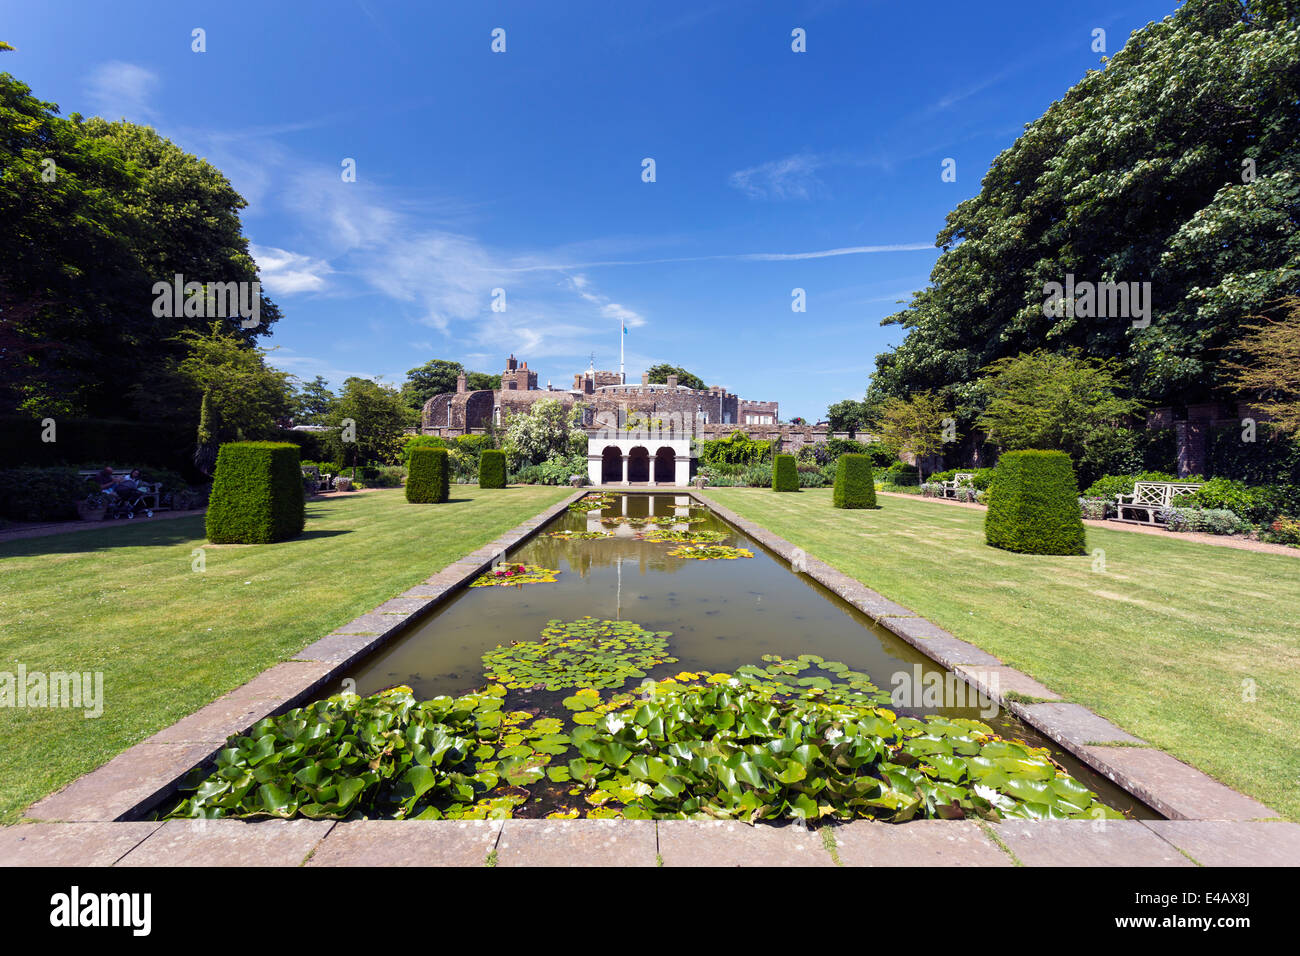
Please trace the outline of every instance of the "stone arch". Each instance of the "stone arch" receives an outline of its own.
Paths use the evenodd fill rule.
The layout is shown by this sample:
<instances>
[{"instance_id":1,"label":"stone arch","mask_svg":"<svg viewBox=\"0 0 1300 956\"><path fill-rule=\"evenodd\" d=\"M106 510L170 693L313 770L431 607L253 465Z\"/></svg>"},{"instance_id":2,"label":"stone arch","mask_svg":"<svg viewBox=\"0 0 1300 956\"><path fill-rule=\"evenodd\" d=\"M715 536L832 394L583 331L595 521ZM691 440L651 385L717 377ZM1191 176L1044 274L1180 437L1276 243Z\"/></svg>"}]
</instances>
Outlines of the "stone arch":
<instances>
[{"instance_id":1,"label":"stone arch","mask_svg":"<svg viewBox=\"0 0 1300 956\"><path fill-rule=\"evenodd\" d=\"M638 445L632 448L628 454L627 477L628 482L650 482L650 453L646 447Z\"/></svg>"},{"instance_id":2,"label":"stone arch","mask_svg":"<svg viewBox=\"0 0 1300 956\"><path fill-rule=\"evenodd\" d=\"M621 483L623 479L623 473L622 456L620 450L617 446L612 445L604 448L602 455L601 484Z\"/></svg>"},{"instance_id":3,"label":"stone arch","mask_svg":"<svg viewBox=\"0 0 1300 956\"><path fill-rule=\"evenodd\" d=\"M676 454L672 447L664 446L659 448L655 455L653 473L655 482L661 484L675 484Z\"/></svg>"}]
</instances>

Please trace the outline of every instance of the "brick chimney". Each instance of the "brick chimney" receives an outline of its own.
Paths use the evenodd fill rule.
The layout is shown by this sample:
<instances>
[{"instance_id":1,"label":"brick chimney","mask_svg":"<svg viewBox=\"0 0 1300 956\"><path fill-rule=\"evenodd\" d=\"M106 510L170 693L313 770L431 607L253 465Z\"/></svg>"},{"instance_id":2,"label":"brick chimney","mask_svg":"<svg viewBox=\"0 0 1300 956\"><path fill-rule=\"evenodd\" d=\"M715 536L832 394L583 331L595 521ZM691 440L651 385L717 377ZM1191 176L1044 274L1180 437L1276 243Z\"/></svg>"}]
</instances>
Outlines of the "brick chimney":
<instances>
[{"instance_id":1,"label":"brick chimney","mask_svg":"<svg viewBox=\"0 0 1300 956\"><path fill-rule=\"evenodd\" d=\"M668 375L667 378L667 387L670 389L675 389L678 384L678 375Z\"/></svg>"},{"instance_id":2,"label":"brick chimney","mask_svg":"<svg viewBox=\"0 0 1300 956\"><path fill-rule=\"evenodd\" d=\"M456 390L458 394L467 392L467 378L466 373L462 372L457 377Z\"/></svg>"},{"instance_id":3,"label":"brick chimney","mask_svg":"<svg viewBox=\"0 0 1300 956\"><path fill-rule=\"evenodd\" d=\"M641 382L642 386L649 386L649 372L642 372Z\"/></svg>"}]
</instances>

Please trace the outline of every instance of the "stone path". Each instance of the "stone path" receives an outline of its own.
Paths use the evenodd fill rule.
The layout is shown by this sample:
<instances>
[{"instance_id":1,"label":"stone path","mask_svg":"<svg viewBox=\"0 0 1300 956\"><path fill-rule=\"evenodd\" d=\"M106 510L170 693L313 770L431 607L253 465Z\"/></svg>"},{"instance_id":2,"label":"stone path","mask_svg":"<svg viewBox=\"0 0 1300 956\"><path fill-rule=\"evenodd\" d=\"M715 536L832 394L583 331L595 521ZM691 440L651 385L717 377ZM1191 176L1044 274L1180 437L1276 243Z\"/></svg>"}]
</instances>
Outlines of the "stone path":
<instances>
[{"instance_id":1,"label":"stone path","mask_svg":"<svg viewBox=\"0 0 1300 956\"><path fill-rule=\"evenodd\" d=\"M1092 866L1189 867L1200 865L1300 866L1300 825L1282 822L1096 821L1009 821L991 825L967 821L922 820L899 825L862 821L810 829L729 822L510 819L502 821L198 821L26 824L0 829L0 866L393 866L800 867L921 866L925 867Z\"/></svg>"},{"instance_id":2,"label":"stone path","mask_svg":"<svg viewBox=\"0 0 1300 956\"><path fill-rule=\"evenodd\" d=\"M797 555L806 573L1170 818L1158 821L1010 821L991 825L969 821L918 821L897 825L861 821L809 831L799 826L748 826L733 822L593 820L417 821L142 821L138 818L167 798L190 768L212 759L230 736L243 732L260 718L303 703L337 680L347 667L455 594L498 556L528 538L587 490L575 493L400 595L335 631L218 700L158 733L29 808L23 823L0 829L0 866L480 865L501 866L945 866L1072 865L1133 866L1300 865L1300 825L1275 820L1277 813L1150 746L987 654L696 492L689 492L725 519L788 561Z\"/></svg>"}]
</instances>

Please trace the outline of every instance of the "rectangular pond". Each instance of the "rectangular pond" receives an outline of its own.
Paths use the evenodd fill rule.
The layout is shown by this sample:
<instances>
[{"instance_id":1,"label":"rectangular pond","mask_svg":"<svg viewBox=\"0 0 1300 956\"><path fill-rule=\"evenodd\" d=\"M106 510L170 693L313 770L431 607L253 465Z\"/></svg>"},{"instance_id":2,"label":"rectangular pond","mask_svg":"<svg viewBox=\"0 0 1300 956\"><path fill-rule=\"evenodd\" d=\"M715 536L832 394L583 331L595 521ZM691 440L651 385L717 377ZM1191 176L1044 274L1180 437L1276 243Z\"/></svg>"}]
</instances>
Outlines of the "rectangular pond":
<instances>
[{"instance_id":1,"label":"rectangular pond","mask_svg":"<svg viewBox=\"0 0 1300 956\"><path fill-rule=\"evenodd\" d=\"M649 632L668 633L666 653L676 660L660 662L639 673L659 681L683 673L731 673L747 665L767 666L774 655L788 660L807 654L866 676L893 700L884 704L901 716L978 719L1004 738L1050 749L1051 758L1108 805L1134 818L1158 818L1158 814L1060 749L1010 713L980 697L930 659L685 495L630 493L605 496L596 509L571 508L499 561L500 569L520 564L558 571L551 582L467 588L355 666L332 692L348 689L365 696L399 684L411 687L417 700L473 692L503 673L485 666L484 656L514 644L541 641L549 622L572 622L588 616L599 621L633 622ZM566 700L573 689L548 689L541 683L509 687L506 709L567 718ZM660 532L691 534L753 555L719 560L694 560L673 553L683 543L653 539ZM539 799L515 808L515 816L538 816L557 807L556 799ZM632 677L621 689L634 692L641 679ZM924 688L946 687L940 700ZM804 675L822 673L815 663Z\"/></svg>"}]
</instances>

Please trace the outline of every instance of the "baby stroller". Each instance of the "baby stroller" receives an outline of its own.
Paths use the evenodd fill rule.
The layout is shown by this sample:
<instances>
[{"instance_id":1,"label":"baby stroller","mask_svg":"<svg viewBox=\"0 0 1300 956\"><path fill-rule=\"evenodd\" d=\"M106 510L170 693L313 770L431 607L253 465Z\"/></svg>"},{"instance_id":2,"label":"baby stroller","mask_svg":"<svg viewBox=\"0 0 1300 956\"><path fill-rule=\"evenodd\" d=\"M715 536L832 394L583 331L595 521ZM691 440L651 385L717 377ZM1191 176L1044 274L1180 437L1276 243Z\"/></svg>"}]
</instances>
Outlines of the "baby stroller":
<instances>
[{"instance_id":1,"label":"baby stroller","mask_svg":"<svg viewBox=\"0 0 1300 956\"><path fill-rule=\"evenodd\" d=\"M107 495L108 503L105 515L106 519L120 518L133 519L137 512L142 513L147 517L153 517L153 511L149 506L144 492L138 489L126 488L116 488L113 494Z\"/></svg>"}]
</instances>

